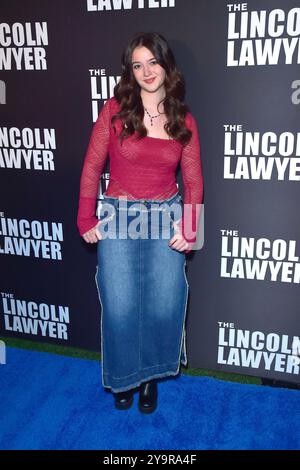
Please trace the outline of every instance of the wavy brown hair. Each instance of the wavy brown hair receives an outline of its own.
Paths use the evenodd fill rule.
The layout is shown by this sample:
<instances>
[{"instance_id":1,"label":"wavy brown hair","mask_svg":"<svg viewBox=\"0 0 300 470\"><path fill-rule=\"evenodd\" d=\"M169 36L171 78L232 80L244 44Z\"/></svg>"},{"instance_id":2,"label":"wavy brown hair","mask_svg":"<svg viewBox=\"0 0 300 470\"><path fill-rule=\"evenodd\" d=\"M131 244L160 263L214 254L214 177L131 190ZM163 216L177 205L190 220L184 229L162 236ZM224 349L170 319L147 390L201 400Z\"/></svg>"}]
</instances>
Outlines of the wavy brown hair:
<instances>
[{"instance_id":1,"label":"wavy brown hair","mask_svg":"<svg viewBox=\"0 0 300 470\"><path fill-rule=\"evenodd\" d=\"M111 120L112 124L118 119L121 119L123 126L119 136L122 144L124 138L133 134L136 130L141 138L147 136L147 130L143 123L144 113L144 109L140 93L141 88L134 77L132 65L132 55L133 51L136 47L143 46L150 50L161 67L163 67L166 73L164 85L166 94L165 98L160 101L163 102L167 120L164 126L166 133L172 138L185 145L190 140L192 133L185 125L185 118L186 114L189 110L187 105L183 103L185 92L185 83L182 75L176 65L174 56L166 40L160 33L154 32L137 32L129 41L122 55L122 63L121 76L120 80L114 88L114 95L120 106L119 112L114 115Z\"/></svg>"}]
</instances>

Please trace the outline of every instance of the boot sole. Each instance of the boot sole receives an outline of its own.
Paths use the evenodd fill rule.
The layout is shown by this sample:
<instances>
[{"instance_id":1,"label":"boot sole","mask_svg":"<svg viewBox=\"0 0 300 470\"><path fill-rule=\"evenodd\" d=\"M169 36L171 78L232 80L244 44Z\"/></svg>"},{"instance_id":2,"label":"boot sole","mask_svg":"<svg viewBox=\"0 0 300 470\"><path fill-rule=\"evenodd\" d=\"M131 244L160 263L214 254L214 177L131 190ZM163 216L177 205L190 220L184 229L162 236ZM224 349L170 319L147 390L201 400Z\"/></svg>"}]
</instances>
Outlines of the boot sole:
<instances>
[{"instance_id":1,"label":"boot sole","mask_svg":"<svg viewBox=\"0 0 300 470\"><path fill-rule=\"evenodd\" d=\"M157 402L156 402L150 407L143 407L143 406L139 401L138 403L138 407L140 412L147 414L149 414L155 411L157 407Z\"/></svg>"},{"instance_id":2,"label":"boot sole","mask_svg":"<svg viewBox=\"0 0 300 470\"><path fill-rule=\"evenodd\" d=\"M128 402L124 403L119 403L115 401L115 407L120 410L125 410L131 407L132 404L134 399L132 396L131 398Z\"/></svg>"}]
</instances>

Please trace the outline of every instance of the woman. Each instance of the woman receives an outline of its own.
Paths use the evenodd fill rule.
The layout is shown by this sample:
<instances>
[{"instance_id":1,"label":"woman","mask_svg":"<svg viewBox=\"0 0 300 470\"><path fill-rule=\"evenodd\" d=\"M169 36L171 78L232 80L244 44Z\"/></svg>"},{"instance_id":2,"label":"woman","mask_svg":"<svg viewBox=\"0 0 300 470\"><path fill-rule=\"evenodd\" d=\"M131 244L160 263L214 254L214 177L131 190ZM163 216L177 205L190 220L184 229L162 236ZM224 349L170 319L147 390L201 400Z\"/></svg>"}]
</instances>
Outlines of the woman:
<instances>
[{"instance_id":1,"label":"woman","mask_svg":"<svg viewBox=\"0 0 300 470\"><path fill-rule=\"evenodd\" d=\"M196 237L187 236L191 215L198 224L203 192L199 139L196 122L183 101L184 93L184 80L176 66L174 57L166 40L160 33L135 33L123 53L121 78L114 90L114 96L105 102L94 126L85 158L80 183L80 196L77 223L80 233L87 243L97 243L98 264L95 278L102 310L101 331L102 355L102 386L112 389L117 409L128 409L132 404L134 390L139 387L139 408L141 412L152 413L157 405L157 379L178 374L181 362L186 366L185 321L188 287L185 271L186 260L185 256L195 245ZM108 153L110 157L110 175L109 184L100 205L108 217L95 216L95 209L100 179ZM185 211L178 216L178 206L182 212L183 203L176 184L175 171L180 161L184 188L184 206L189 205L193 211ZM133 213L138 203L141 217L138 230ZM166 215L171 227L170 236L166 237L167 230Z\"/></svg>"}]
</instances>

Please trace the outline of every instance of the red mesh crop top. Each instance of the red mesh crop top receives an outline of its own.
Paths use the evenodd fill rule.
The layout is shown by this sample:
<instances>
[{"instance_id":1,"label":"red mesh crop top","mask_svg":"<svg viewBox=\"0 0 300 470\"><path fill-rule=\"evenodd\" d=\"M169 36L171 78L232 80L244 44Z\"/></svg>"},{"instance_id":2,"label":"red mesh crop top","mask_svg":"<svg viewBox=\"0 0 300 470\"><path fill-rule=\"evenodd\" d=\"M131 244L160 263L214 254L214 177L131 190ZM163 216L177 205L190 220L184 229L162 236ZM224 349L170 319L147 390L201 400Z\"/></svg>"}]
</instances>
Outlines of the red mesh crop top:
<instances>
[{"instance_id":1,"label":"red mesh crop top","mask_svg":"<svg viewBox=\"0 0 300 470\"><path fill-rule=\"evenodd\" d=\"M104 104L94 125L84 160L80 181L80 193L77 220L77 225L81 236L99 222L96 216L96 204L100 179L108 153L110 160L110 170L109 183L105 194L112 197L127 196L127 199L156 199L160 200L170 198L178 191L175 178L175 171L180 161L184 190L183 204L192 204L192 211L193 219L198 225L199 219L199 205L197 211L195 204L201 204L203 196L203 183L198 130L194 117L188 112L186 116L186 125L192 132L191 140L185 146L173 139L165 139L147 136L139 140L136 139L136 134L124 139L121 147L118 137L122 124L120 120L115 121L116 134L110 122L112 116L119 110L119 104L114 96ZM185 214L182 219L182 230L184 230L185 220ZM191 250L185 250L186 254Z\"/></svg>"}]
</instances>

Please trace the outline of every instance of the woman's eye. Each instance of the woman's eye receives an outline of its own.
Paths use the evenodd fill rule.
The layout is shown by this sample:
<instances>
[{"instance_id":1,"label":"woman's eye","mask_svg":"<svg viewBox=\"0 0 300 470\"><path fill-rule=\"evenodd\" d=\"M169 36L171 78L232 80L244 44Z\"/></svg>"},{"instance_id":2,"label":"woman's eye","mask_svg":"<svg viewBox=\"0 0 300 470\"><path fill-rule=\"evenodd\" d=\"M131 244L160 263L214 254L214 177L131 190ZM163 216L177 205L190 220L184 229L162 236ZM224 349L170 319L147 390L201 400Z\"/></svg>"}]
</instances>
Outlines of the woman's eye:
<instances>
[{"instance_id":1,"label":"woman's eye","mask_svg":"<svg viewBox=\"0 0 300 470\"><path fill-rule=\"evenodd\" d=\"M156 65L158 63L157 60L154 60L150 62L150 65ZM140 68L140 64L135 64L134 66L133 64L133 69L135 69L135 70L139 68Z\"/></svg>"}]
</instances>

